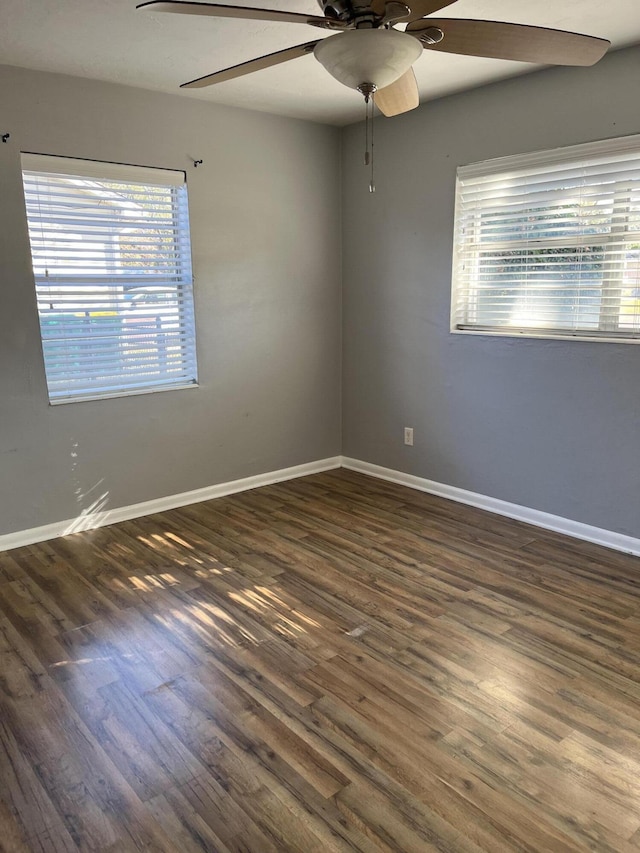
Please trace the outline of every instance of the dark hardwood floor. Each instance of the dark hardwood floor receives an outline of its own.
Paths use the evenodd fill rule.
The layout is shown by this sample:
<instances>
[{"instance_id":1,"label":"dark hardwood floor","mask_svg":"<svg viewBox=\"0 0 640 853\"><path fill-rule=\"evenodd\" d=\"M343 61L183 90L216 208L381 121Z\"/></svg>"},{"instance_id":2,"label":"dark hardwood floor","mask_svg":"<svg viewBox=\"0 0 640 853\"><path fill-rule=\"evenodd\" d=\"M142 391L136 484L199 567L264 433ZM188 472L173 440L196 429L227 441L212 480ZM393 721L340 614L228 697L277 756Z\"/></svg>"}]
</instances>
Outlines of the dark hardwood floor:
<instances>
[{"instance_id":1,"label":"dark hardwood floor","mask_svg":"<svg viewBox=\"0 0 640 853\"><path fill-rule=\"evenodd\" d=\"M403 488L339 470L0 554L0 848L5 851L154 851L260 853L531 851L623 853L640 850L640 560Z\"/></svg>"}]
</instances>

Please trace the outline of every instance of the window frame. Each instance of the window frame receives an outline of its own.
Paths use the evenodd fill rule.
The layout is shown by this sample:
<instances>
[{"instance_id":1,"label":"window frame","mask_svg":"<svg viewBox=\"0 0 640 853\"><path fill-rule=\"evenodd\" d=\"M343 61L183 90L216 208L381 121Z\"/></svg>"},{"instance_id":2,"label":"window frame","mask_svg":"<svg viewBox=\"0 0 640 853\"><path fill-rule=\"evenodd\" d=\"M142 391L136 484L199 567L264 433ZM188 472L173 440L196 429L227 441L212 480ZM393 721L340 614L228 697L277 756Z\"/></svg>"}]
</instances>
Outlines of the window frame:
<instances>
[{"instance_id":1,"label":"window frame","mask_svg":"<svg viewBox=\"0 0 640 853\"><path fill-rule=\"evenodd\" d=\"M640 344L640 331L608 328L601 320L612 313L611 304L600 305L599 327L591 332L583 327L576 330L530 326L506 326L473 324L467 317L473 293L473 286L460 281L459 268L463 247L468 244L481 245L479 240L464 240L461 235L462 203L462 182L466 179L498 177L546 166L585 165L589 158L630 154L636 154L640 171L640 133L627 136L524 154L512 155L458 167L456 175L456 190L450 310L450 333L454 334L498 337ZM487 243L496 252L523 248L553 247L578 249L592 246L595 242L593 235L584 234L559 238L550 237L546 240L498 241ZM636 240L625 241L620 238L627 233L628 220L620 221L612 215L610 231L597 235L599 245L640 242ZM623 279L621 275L616 278L608 277L605 287L599 286L600 293L615 299L623 298L620 294ZM632 191L630 182L625 186L621 180L615 194L636 193L640 190L640 180ZM615 264L615 255L610 254L608 260L605 252L603 264ZM472 263L479 264L480 252L478 248ZM469 280L477 280L477 274L471 273ZM616 325L621 316L616 313ZM463 315L468 322L461 323ZM464 301L461 309L458 303Z\"/></svg>"},{"instance_id":2,"label":"window frame","mask_svg":"<svg viewBox=\"0 0 640 853\"><path fill-rule=\"evenodd\" d=\"M29 249L39 326L41 348L49 405L53 406L185 389L198 387L195 301L187 186L185 171L26 152L21 152L21 171L24 185L25 217L29 233ZM147 224L140 227L134 219L128 228L109 222L109 217L98 220L104 229L113 228L113 236L97 238L105 241L105 246L118 245L116 261L104 254L104 269L73 272L73 265L90 267L99 253L91 251L91 224L76 229L80 235L73 233L74 242L81 250L83 236L89 239L89 255L69 254L54 241L46 242L39 192L27 192L27 184L35 174L56 179L68 179L72 182L105 182L104 199L111 205L115 190L108 189L109 182L126 185L142 193L149 189L141 208L139 201L127 200L128 187L122 189L121 207L136 207ZM99 316L101 305L97 303L94 315L91 309L93 299L114 303L106 313L112 315L116 330L94 331L78 337L76 346L90 345L106 335L117 341L118 354L110 359L116 364L107 375L102 375L103 385L88 388L96 382L87 375L93 366L90 358L74 373L70 369L64 379L66 384L63 390L53 387L55 369L63 373L66 355L58 365L52 366L51 357L47 360L47 341L58 342L62 350L76 342L75 336L69 337L64 330L60 339L48 338L45 331L41 302L49 271L38 272L38 261L47 263L46 252L51 252L53 279L64 293L72 293L75 285L79 291L76 305L57 313L66 324L69 312L87 316L89 325L100 321L91 319ZM168 328L174 332L175 338L168 346L163 317L158 328L157 317L154 327L161 330L155 333L150 318L145 315L140 321L140 331L126 332L127 310L130 293L153 291L159 288L168 294L175 291L175 319L170 316ZM136 233L149 240L147 233L155 240L156 250L161 252L159 259L146 252L146 244L138 242L143 258L152 258L142 272L128 270L126 264L122 265L123 250L120 242L123 234ZM172 215L166 226L161 218L157 227L148 219L163 207L144 208L153 192L167 191L169 200L161 202ZM170 377L167 363L176 347L178 352L176 364L180 371L176 377ZM102 204L102 196L94 189L75 188L75 194L80 197L81 192L90 192ZM157 241L166 242L166 237L157 236L164 232L174 234L168 249ZM161 263L168 250L173 261L165 271ZM137 334L146 335L145 351L139 350L143 343L135 343ZM33 199L37 198L38 214L29 216L29 203L33 209ZM57 263L68 268L56 275L56 251L61 254ZM38 232L41 228L40 245L37 249L31 235ZM91 282L86 296L82 294L83 280ZM150 369L144 378L144 368L140 366L141 352L145 363ZM72 386L75 381L79 382L86 381L84 391ZM128 383L124 372L127 365L133 366ZM60 229L60 234L65 234L65 226L71 234L70 219ZM102 353L95 348L92 352L100 364ZM146 346L156 350L155 357L147 355ZM159 370L160 379L151 379L154 368ZM56 223L52 206L48 223ZM135 355L126 351L132 344L137 347ZM71 299L70 295L64 295L57 300ZM110 268L123 271L110 273ZM51 316L56 317L55 309Z\"/></svg>"}]
</instances>

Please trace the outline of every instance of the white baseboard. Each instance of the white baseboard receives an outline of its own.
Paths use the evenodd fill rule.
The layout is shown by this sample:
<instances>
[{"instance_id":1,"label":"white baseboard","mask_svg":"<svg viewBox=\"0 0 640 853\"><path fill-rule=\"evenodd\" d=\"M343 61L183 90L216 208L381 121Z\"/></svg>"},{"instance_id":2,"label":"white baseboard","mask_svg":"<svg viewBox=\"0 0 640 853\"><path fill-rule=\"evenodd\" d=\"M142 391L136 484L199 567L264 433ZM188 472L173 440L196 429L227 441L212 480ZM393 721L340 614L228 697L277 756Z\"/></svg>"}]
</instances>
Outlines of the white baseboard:
<instances>
[{"instance_id":1,"label":"white baseboard","mask_svg":"<svg viewBox=\"0 0 640 853\"><path fill-rule=\"evenodd\" d=\"M37 543L84 530L96 528L284 481L342 467L511 518L536 526L624 552L640 556L640 539L600 528L494 498L348 457L338 456L178 494L107 510L100 507L86 510L76 518L7 534L0 534L0 551Z\"/></svg>"},{"instance_id":2,"label":"white baseboard","mask_svg":"<svg viewBox=\"0 0 640 853\"><path fill-rule=\"evenodd\" d=\"M86 510L77 518L58 522L7 534L0 534L0 551L37 543L84 530L92 529L224 496L292 479L341 467L341 457L337 456L258 475L130 505L107 510L101 508Z\"/></svg>"},{"instance_id":3,"label":"white baseboard","mask_svg":"<svg viewBox=\"0 0 640 853\"><path fill-rule=\"evenodd\" d=\"M462 489L347 457L342 457L342 467L458 502L521 521L546 529L627 553L640 556L640 539L592 526L576 521Z\"/></svg>"}]
</instances>

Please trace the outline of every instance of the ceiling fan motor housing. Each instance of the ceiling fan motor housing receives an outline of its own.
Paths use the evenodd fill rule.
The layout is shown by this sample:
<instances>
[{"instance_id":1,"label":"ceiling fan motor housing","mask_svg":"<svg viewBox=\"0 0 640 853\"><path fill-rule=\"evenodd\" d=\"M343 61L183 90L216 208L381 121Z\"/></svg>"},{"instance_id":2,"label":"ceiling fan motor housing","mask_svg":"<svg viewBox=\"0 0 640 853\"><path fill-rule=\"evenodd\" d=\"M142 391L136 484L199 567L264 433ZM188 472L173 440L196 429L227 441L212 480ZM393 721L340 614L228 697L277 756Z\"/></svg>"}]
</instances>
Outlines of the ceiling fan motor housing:
<instances>
[{"instance_id":1,"label":"ceiling fan motor housing","mask_svg":"<svg viewBox=\"0 0 640 853\"><path fill-rule=\"evenodd\" d=\"M348 21L352 19L354 15L354 10L351 4L350 0L318 0L318 4L327 18L338 20Z\"/></svg>"}]
</instances>

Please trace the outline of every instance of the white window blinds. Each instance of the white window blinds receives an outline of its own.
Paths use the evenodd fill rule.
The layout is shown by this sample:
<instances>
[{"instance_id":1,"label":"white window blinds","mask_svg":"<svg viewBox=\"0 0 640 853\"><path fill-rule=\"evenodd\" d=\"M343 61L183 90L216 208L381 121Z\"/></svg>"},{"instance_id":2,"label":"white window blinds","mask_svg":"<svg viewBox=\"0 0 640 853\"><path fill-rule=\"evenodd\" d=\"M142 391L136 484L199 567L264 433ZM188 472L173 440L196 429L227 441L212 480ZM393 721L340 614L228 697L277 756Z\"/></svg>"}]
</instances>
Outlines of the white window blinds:
<instances>
[{"instance_id":1,"label":"white window blinds","mask_svg":"<svg viewBox=\"0 0 640 853\"><path fill-rule=\"evenodd\" d=\"M186 184L183 173L28 154L22 154L24 190L48 390L51 403L98 398L187 386L197 383L191 261Z\"/></svg>"},{"instance_id":2,"label":"white window blinds","mask_svg":"<svg viewBox=\"0 0 640 853\"><path fill-rule=\"evenodd\" d=\"M530 155L510 157L458 169L452 295L452 329L499 334L515 334L632 340L640 338L640 135Z\"/></svg>"}]
</instances>

